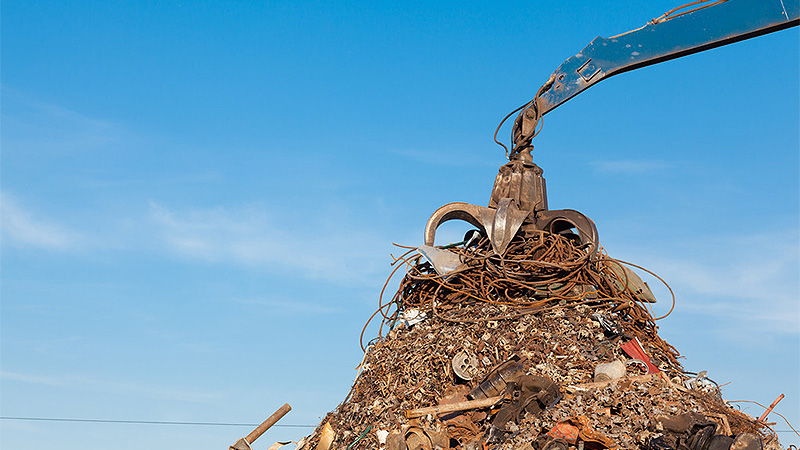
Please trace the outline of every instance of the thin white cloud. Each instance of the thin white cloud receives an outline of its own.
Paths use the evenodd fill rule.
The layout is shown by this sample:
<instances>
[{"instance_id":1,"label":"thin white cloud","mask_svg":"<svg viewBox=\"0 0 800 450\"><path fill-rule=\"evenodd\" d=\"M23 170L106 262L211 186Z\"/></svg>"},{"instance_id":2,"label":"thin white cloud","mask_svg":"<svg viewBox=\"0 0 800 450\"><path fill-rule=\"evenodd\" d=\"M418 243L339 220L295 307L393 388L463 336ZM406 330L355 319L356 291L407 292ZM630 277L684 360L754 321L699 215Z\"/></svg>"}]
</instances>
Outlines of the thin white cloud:
<instances>
[{"instance_id":1,"label":"thin white cloud","mask_svg":"<svg viewBox=\"0 0 800 450\"><path fill-rule=\"evenodd\" d=\"M8 381L39 385L54 386L80 391L110 393L116 395L124 395L143 396L156 399L200 403L210 403L222 396L217 393L209 392L205 390L201 391L188 390L184 388L165 385L158 385L133 381L106 380L77 375L65 374L53 376L4 371L0 371L0 379Z\"/></svg>"},{"instance_id":2,"label":"thin white cloud","mask_svg":"<svg viewBox=\"0 0 800 450\"><path fill-rule=\"evenodd\" d=\"M53 220L39 216L26 210L15 198L6 193L0 193L0 232L2 236L4 245L10 245L20 247L30 247L49 250L65 251L77 248L84 244L85 238L81 233L71 230Z\"/></svg>"},{"instance_id":3,"label":"thin white cloud","mask_svg":"<svg viewBox=\"0 0 800 450\"><path fill-rule=\"evenodd\" d=\"M666 280L677 293L678 308L695 313L732 320L749 328L772 332L800 334L800 308L797 303L800 296L800 243L797 230L790 230L782 233L756 234L745 236L714 236L701 241L688 241L672 244L672 254L653 256L652 251L628 251L643 256L637 260L656 272ZM667 297L666 293L661 293L659 299Z\"/></svg>"},{"instance_id":4,"label":"thin white cloud","mask_svg":"<svg viewBox=\"0 0 800 450\"><path fill-rule=\"evenodd\" d=\"M0 379L25 383L50 386L63 386L66 384L64 379L61 377L46 376L38 375L25 374L14 372L4 371L0 371Z\"/></svg>"},{"instance_id":5,"label":"thin white cloud","mask_svg":"<svg viewBox=\"0 0 800 450\"><path fill-rule=\"evenodd\" d=\"M21 151L43 153L70 153L96 149L105 147L112 143L121 141L124 133L122 128L111 121L93 118L57 105L48 104L32 99L17 91L3 87L4 113L4 123L3 144L5 152Z\"/></svg>"},{"instance_id":6,"label":"thin white cloud","mask_svg":"<svg viewBox=\"0 0 800 450\"><path fill-rule=\"evenodd\" d=\"M314 215L292 214L288 212L268 213L268 208L262 205L247 207L172 210L153 202L142 216L130 218L101 215L103 223L91 221L92 227L103 231L99 234L70 228L57 220L26 208L12 195L0 192L0 230L3 245L11 247L66 252L80 251L89 247L99 251L144 251L201 262L240 265L278 273L285 272L307 279L323 279L341 284L373 284L388 272L391 237L381 235L377 230L361 224L333 208L326 211L320 207Z\"/></svg>"},{"instance_id":7,"label":"thin white cloud","mask_svg":"<svg viewBox=\"0 0 800 450\"><path fill-rule=\"evenodd\" d=\"M322 315L334 313L342 311L341 308L334 307L329 304L304 302L296 300L286 300L262 298L248 298L246 299L233 299L234 302L245 305L256 305L260 307L266 307L270 310L278 311L282 314L309 314Z\"/></svg>"},{"instance_id":8,"label":"thin white cloud","mask_svg":"<svg viewBox=\"0 0 800 450\"><path fill-rule=\"evenodd\" d=\"M596 161L591 164L596 172L608 174L635 174L648 173L665 169L672 167L673 165L662 161L650 160L610 160L606 161Z\"/></svg>"},{"instance_id":9,"label":"thin white cloud","mask_svg":"<svg viewBox=\"0 0 800 450\"><path fill-rule=\"evenodd\" d=\"M426 165L454 167L493 167L497 166L496 159L466 151L448 151L440 149L417 150L415 149L398 149L391 152L398 155ZM496 156L491 153L487 153L483 155Z\"/></svg>"},{"instance_id":10,"label":"thin white cloud","mask_svg":"<svg viewBox=\"0 0 800 450\"><path fill-rule=\"evenodd\" d=\"M348 221L322 217L308 216L312 223L296 223L303 218L293 217L287 212L268 214L265 207L248 207L232 209L218 208L201 210L173 211L151 202L149 221L156 239L170 251L183 257L207 262L240 264L277 271L287 270L300 277L350 283L374 282L376 271L388 268L387 247L388 239L380 236L374 231Z\"/></svg>"}]
</instances>

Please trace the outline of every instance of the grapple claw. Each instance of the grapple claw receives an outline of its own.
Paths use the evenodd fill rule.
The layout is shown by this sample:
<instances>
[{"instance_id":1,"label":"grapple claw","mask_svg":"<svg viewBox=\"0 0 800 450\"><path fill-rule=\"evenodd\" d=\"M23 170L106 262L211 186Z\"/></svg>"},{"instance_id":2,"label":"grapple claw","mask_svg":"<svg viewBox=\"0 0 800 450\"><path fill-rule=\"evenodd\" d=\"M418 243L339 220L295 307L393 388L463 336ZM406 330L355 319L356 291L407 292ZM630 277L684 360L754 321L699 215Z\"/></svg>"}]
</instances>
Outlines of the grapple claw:
<instances>
[{"instance_id":1,"label":"grapple claw","mask_svg":"<svg viewBox=\"0 0 800 450\"><path fill-rule=\"evenodd\" d=\"M428 221L425 230L425 245L433 246L436 230L442 223L452 220L463 220L475 226L488 236L495 252L499 254L503 254L514 236L527 218L529 213L518 208L514 199L508 198L503 198L497 208L483 207L461 202L456 202L445 205L437 210Z\"/></svg>"},{"instance_id":2,"label":"grapple claw","mask_svg":"<svg viewBox=\"0 0 800 450\"><path fill-rule=\"evenodd\" d=\"M436 210L427 222L424 236L426 245L434 245L436 229L443 223L452 220L463 220L475 226L488 236L495 254L503 255L514 236L521 229L531 229L560 234L573 232L586 248L589 255L595 256L598 246L598 233L593 221L581 213L570 209L548 211L545 182L542 169L533 163L529 149L517 155L514 160L501 167L496 178L488 208L461 202L449 203Z\"/></svg>"},{"instance_id":3,"label":"grapple claw","mask_svg":"<svg viewBox=\"0 0 800 450\"><path fill-rule=\"evenodd\" d=\"M581 243L588 246L588 253L593 256L596 252L598 247L598 233L595 225L593 221L583 214L575 210L567 209L561 210L552 210L542 211L537 214L534 223L535 228L541 230L546 231L550 233L559 234L575 230Z\"/></svg>"}]
</instances>

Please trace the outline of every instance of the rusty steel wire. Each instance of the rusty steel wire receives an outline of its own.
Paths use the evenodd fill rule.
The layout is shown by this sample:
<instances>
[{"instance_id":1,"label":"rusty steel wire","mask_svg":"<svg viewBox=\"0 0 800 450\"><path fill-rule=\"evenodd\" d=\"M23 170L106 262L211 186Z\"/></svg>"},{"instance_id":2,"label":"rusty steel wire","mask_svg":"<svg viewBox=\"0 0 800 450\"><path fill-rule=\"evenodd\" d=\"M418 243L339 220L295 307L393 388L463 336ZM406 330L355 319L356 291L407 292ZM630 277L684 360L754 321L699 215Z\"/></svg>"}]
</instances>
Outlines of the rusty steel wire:
<instances>
[{"instance_id":1,"label":"rusty steel wire","mask_svg":"<svg viewBox=\"0 0 800 450\"><path fill-rule=\"evenodd\" d=\"M771 415L773 413L781 417L796 435L800 436L800 432L796 429L792 425L785 416L773 410L770 410ZM754 404L768 411L768 407L763 405L759 402L747 400L728 400L727 403L749 403ZM772 427L766 424L762 424L770 428L772 431Z\"/></svg>"},{"instance_id":2,"label":"rusty steel wire","mask_svg":"<svg viewBox=\"0 0 800 450\"><path fill-rule=\"evenodd\" d=\"M651 20L650 23L655 24L676 18L680 16L684 15L729 1L730 0L719 0L715 1L709 0L697 0L674 8L660 16ZM704 4L704 5L676 14L679 11L698 4Z\"/></svg>"},{"instance_id":3,"label":"rusty steel wire","mask_svg":"<svg viewBox=\"0 0 800 450\"><path fill-rule=\"evenodd\" d=\"M609 257L601 250L592 255L568 237L536 230L517 234L502 257L493 253L489 240L485 237L472 248L455 247L450 249L458 254L463 264L458 270L445 276L437 274L433 267L411 248L393 261L395 266L381 293L378 308L362 330L361 345L364 350L363 337L369 323L379 314L382 318L379 330L379 336L396 322L401 312L410 308L417 308L436 320L453 323L474 323L514 319L527 314L534 314L582 305L594 310L612 315L630 337L635 337L654 348L662 360L666 359L677 371L681 367L677 360L679 352L658 336L655 321L669 315L674 308L674 293L670 311L659 317L655 316L638 296L628 288L628 280L616 273L609 264L625 264L644 270L663 282L672 293L666 282L654 273L637 265ZM385 289L393 275L399 271L400 267L406 267L406 273L397 291L389 301L384 301ZM463 306L482 304L497 307L497 314L475 317Z\"/></svg>"}]
</instances>

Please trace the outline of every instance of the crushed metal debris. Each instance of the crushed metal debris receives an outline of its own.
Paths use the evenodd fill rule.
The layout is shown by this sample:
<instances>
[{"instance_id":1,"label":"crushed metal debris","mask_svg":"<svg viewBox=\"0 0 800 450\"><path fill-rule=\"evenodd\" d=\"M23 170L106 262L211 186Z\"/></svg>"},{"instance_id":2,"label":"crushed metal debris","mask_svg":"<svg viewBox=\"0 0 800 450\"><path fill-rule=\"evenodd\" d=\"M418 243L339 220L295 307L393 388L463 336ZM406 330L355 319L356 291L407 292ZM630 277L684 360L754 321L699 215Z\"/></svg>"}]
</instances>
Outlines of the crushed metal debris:
<instances>
[{"instance_id":1,"label":"crushed metal debris","mask_svg":"<svg viewBox=\"0 0 800 450\"><path fill-rule=\"evenodd\" d=\"M655 300L648 286L624 262L610 258L600 246L588 246L569 233L550 233L523 225L500 257L485 234L436 250L411 248L395 260L395 273L402 266L407 270L394 297L381 304L372 318L381 318L380 334L367 345L360 370L349 394L298 447L305 450L356 449L414 450L455 449L547 450L596 449L781 449L775 433L764 423L733 408L723 400L719 386L704 374L687 373L679 362L680 352L657 335L656 319L650 307ZM443 251L451 268L444 273L434 260Z\"/></svg>"},{"instance_id":2,"label":"crushed metal debris","mask_svg":"<svg viewBox=\"0 0 800 450\"><path fill-rule=\"evenodd\" d=\"M656 297L631 267L659 276L638 266L609 257L601 246L594 222L575 209L549 210L543 170L532 162L532 139L540 132L543 115L608 76L798 25L797 7L782 15L758 3L698 0L682 5L640 27L610 39L598 38L557 68L531 101L505 116L495 131L494 141L505 149L509 162L500 168L487 208L457 201L438 208L427 221L423 244L395 259L393 275L403 267L408 268L396 294L384 303L382 291L378 309L368 321L380 317L379 337L362 346L365 355L350 393L334 411L329 412L315 432L297 444L301 450L447 450L565 450L632 449L655 450L742 450L781 449L775 433L764 420L783 395L779 396L758 420L740 412L722 398L720 387L703 372L690 374L679 364L679 351L659 336L656 321L669 315L676 304L673 292L670 311L658 318L651 309ZM450 220L463 220L476 227L458 244L434 247L436 228ZM516 113L510 149L496 138L504 122ZM629 42L643 42L648 51L629 53Z\"/></svg>"}]
</instances>

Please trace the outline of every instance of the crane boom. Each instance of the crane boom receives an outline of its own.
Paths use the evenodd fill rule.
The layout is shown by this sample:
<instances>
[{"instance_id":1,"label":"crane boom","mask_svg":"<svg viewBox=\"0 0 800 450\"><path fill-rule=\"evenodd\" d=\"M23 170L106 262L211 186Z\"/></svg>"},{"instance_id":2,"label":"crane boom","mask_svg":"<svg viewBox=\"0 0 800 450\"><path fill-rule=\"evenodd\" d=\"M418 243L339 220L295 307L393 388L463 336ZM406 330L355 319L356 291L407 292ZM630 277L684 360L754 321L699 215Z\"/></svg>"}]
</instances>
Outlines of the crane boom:
<instances>
[{"instance_id":1,"label":"crane boom","mask_svg":"<svg viewBox=\"0 0 800 450\"><path fill-rule=\"evenodd\" d=\"M800 24L800 0L722 0L714 2L693 2L686 6L703 3L707 4L682 12L673 10L637 29L611 38L597 37L579 53L568 59L556 69L534 99L520 113L514 125L514 147L519 151L529 146L540 117L602 80L621 73L777 31Z\"/></svg>"}]
</instances>

